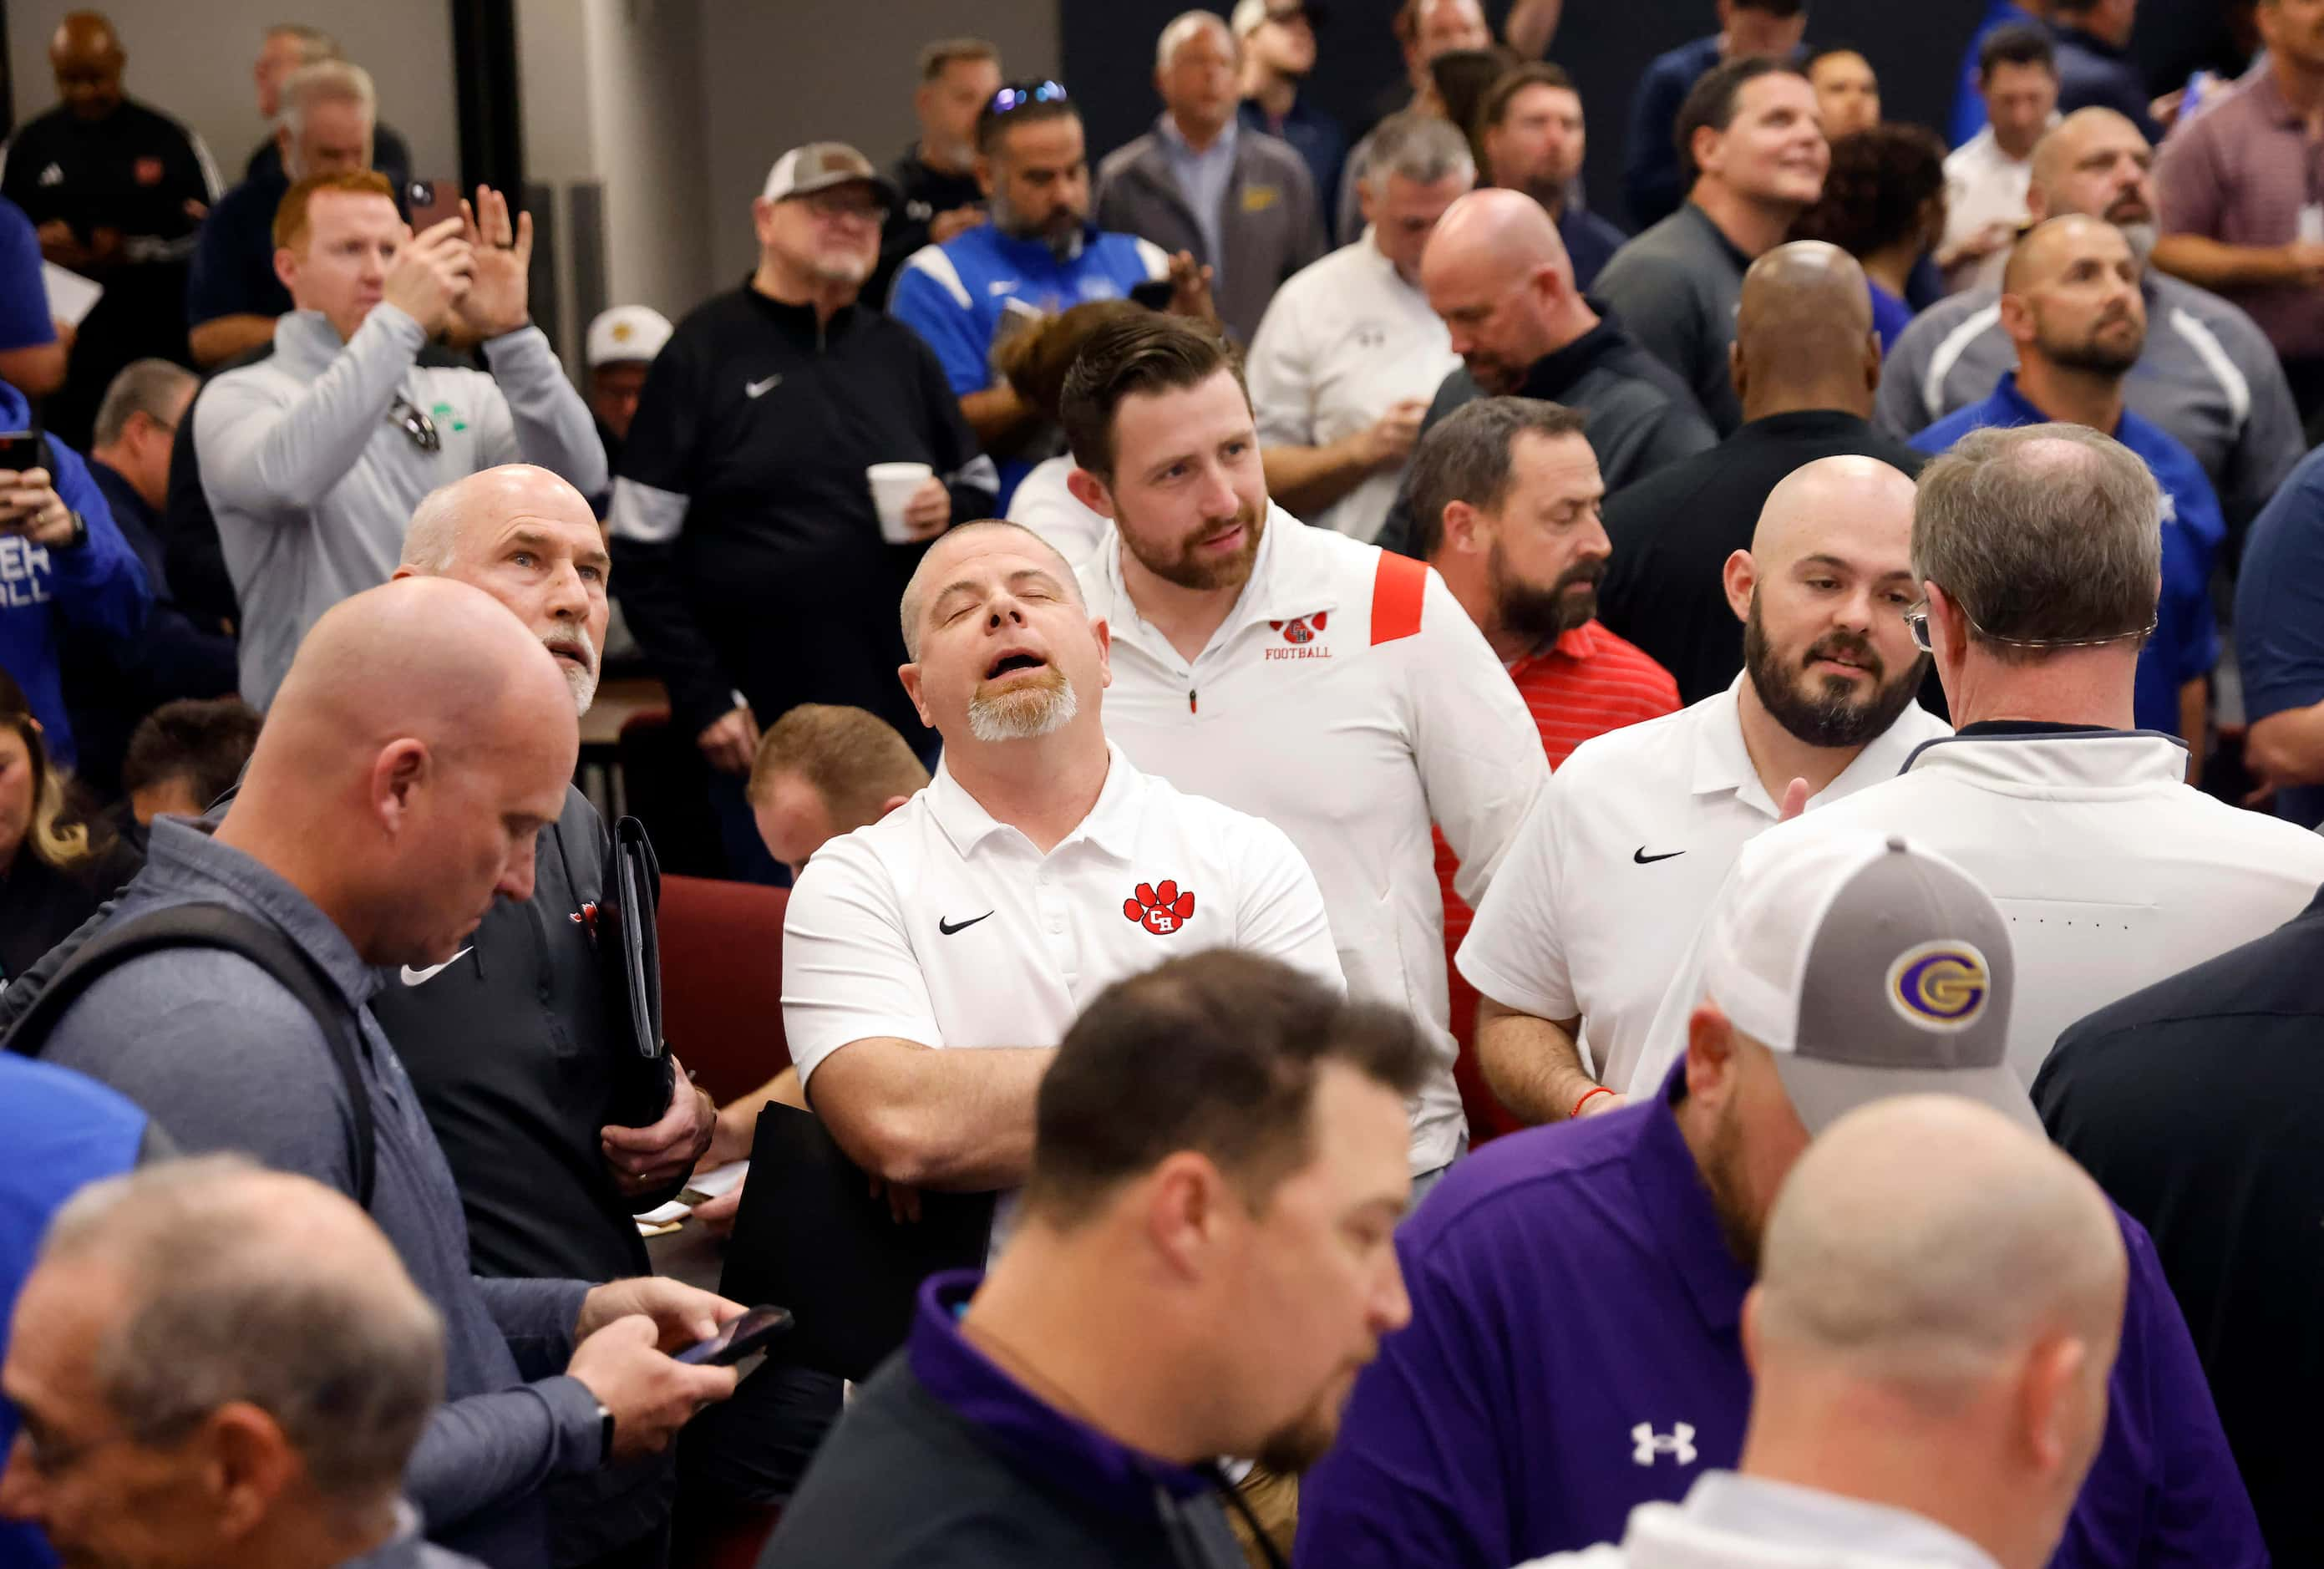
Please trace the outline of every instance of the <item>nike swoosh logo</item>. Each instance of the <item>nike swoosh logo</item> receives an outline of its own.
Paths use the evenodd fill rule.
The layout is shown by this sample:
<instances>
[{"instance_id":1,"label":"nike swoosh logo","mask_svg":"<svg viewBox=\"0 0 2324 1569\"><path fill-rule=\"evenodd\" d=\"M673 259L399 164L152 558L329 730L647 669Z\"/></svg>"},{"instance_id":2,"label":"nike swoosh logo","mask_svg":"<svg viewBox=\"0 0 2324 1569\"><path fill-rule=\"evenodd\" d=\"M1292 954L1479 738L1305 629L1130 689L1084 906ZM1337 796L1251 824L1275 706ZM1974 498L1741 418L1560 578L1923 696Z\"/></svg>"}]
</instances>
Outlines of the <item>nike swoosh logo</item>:
<instances>
[{"instance_id":1,"label":"nike swoosh logo","mask_svg":"<svg viewBox=\"0 0 2324 1569\"><path fill-rule=\"evenodd\" d=\"M450 959L422 970L415 970L407 964L401 968L401 978L404 985L415 987L424 983L472 951L472 947L464 947Z\"/></svg>"},{"instance_id":2,"label":"nike swoosh logo","mask_svg":"<svg viewBox=\"0 0 2324 1569\"><path fill-rule=\"evenodd\" d=\"M781 383L783 377L778 373L761 380L746 383L745 392L748 398L755 400Z\"/></svg>"},{"instance_id":3,"label":"nike swoosh logo","mask_svg":"<svg viewBox=\"0 0 2324 1569\"><path fill-rule=\"evenodd\" d=\"M1684 851L1665 853L1651 855L1646 854L1645 848L1642 844L1634 854L1633 860L1636 864L1646 865L1683 854Z\"/></svg>"},{"instance_id":4,"label":"nike swoosh logo","mask_svg":"<svg viewBox=\"0 0 2324 1569\"><path fill-rule=\"evenodd\" d=\"M954 935L989 918L995 912L989 910L982 915L957 923L950 923L940 918L939 922L939 929L942 934L947 936Z\"/></svg>"}]
</instances>

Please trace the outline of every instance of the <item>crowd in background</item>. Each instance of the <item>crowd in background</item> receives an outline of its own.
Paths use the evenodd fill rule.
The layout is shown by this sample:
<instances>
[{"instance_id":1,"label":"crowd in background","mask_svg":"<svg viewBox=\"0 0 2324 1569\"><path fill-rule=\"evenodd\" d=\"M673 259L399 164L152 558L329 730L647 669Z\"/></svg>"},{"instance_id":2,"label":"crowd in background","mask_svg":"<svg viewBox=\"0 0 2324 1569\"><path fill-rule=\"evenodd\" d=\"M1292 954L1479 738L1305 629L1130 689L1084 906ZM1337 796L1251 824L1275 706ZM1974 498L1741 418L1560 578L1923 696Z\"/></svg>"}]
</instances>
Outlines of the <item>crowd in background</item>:
<instances>
[{"instance_id":1,"label":"crowd in background","mask_svg":"<svg viewBox=\"0 0 2324 1569\"><path fill-rule=\"evenodd\" d=\"M1406 69L1351 125L1312 101L1345 17L1289 0L1177 15L1154 39L1151 129L1093 148L1071 82L1020 76L973 35L919 49L914 140L889 167L830 139L769 152L749 278L677 314L615 304L565 365L531 314L534 219L502 191L420 182L372 75L312 26L267 28L252 74L271 132L230 181L168 106L169 65L85 11L50 41L57 97L0 149L0 1564L904 1564L2226 1566L2324 1560L2301 1436L2315 1389L2311 1035L2324 794L2324 0L2229 5L2241 70L2150 82L2131 58L2137 0L1993 0L1942 130L1887 119L1875 69L1803 0L1697 0L1711 28L1628 82L1579 81L1555 61L1563 0L1402 0L1392 19ZM1622 141L1617 186L1584 180L1591 120Z\"/></svg>"}]
</instances>

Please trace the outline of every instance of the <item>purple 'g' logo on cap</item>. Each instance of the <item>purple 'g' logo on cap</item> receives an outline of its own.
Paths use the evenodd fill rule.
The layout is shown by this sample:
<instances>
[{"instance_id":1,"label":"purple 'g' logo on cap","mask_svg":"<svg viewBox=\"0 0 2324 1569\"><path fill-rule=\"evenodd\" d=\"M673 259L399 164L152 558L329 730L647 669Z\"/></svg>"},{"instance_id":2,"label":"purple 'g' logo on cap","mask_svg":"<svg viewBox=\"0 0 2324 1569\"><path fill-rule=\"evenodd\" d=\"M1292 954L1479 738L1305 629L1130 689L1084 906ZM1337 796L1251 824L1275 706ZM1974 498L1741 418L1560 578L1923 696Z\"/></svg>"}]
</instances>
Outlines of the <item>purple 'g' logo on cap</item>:
<instances>
[{"instance_id":1,"label":"purple 'g' logo on cap","mask_svg":"<svg viewBox=\"0 0 2324 1569\"><path fill-rule=\"evenodd\" d=\"M1901 955L1889 968L1886 991L1889 1003L1909 1022L1922 1028L1949 1032L1966 1029L1978 1019L1991 992L1990 970L1983 955L1975 946L1963 942L1939 941L1918 945Z\"/></svg>"}]
</instances>

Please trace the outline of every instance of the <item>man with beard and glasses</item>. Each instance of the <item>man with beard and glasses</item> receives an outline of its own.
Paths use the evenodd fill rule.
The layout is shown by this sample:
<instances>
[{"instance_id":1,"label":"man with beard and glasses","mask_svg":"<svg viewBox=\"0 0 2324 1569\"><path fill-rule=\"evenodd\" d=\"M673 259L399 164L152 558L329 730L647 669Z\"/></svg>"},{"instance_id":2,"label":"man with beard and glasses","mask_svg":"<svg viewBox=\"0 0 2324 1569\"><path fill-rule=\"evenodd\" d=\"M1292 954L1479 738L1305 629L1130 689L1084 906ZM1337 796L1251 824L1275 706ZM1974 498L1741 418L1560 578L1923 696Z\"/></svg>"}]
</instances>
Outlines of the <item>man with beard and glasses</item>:
<instances>
[{"instance_id":1,"label":"man with beard and glasses","mask_svg":"<svg viewBox=\"0 0 2324 1569\"><path fill-rule=\"evenodd\" d=\"M1869 422L1882 365L1863 269L1852 256L1829 243L1799 240L1759 257L1745 276L1730 364L1747 422L1718 447L1652 475L1609 499L1604 521L1612 552L1599 594L1600 621L1671 670L1683 702L1699 702L1729 685L1744 663L1741 629L1728 613L1721 568L1736 549L1747 549L1770 492L1790 474L1819 458L1850 454L1877 458L1910 476L1925 459Z\"/></svg>"},{"instance_id":2,"label":"man with beard and glasses","mask_svg":"<svg viewBox=\"0 0 2324 1569\"><path fill-rule=\"evenodd\" d=\"M1670 714L1680 705L1670 673L1595 620L1596 587L1606 568L1610 547L1599 513L1605 489L1577 411L1532 400L1494 397L1466 405L1434 429L1416 455L1411 483L1419 550L1485 635L1534 717L1549 765L1560 769L1578 745L1596 735ZM1459 1079L1472 1133L1512 1131L1518 1125L1484 1086L1473 1058L1478 993L1450 964L1475 917L1454 886L1459 862L1441 834L1434 835L1437 877L1443 907L1452 1032L1462 1051Z\"/></svg>"},{"instance_id":3,"label":"man with beard and glasses","mask_svg":"<svg viewBox=\"0 0 2324 1569\"><path fill-rule=\"evenodd\" d=\"M1017 1232L986 1275L940 1274L925 1284L908 1344L859 1390L760 1560L766 1569L899 1569L906 1565L1237 1569L1246 1561L1229 1530L1218 1455L1247 1454L1287 1475L1304 1470L1331 1444L1355 1376L1409 1316L1393 1239L1408 1198L1402 1102L1425 1076L1428 1048L1415 1021L1396 1010L1343 1001L1335 988L1280 962L1214 949L1188 955L1102 990L1064 1035L1033 1106L1033 1158Z\"/></svg>"},{"instance_id":4,"label":"man with beard and glasses","mask_svg":"<svg viewBox=\"0 0 2324 1569\"><path fill-rule=\"evenodd\" d=\"M2176 738L2133 727L2139 647L2156 624L2159 586L2167 583L2162 490L2135 451L2079 423L1975 430L1922 473L1913 523L1913 640L1932 654L1960 733L1917 748L1901 775L1768 833L1767 844L1860 829L1907 834L1957 863L1993 895L2016 935L2020 1000L2008 1030L2010 1068L2029 1085L2065 1027L2131 992L2271 931L2305 909L2324 880L2324 838L2288 823L2219 801L2186 783L2187 749ZM1698 934L1651 1028L1642 1073L1655 1074L1686 1051L1688 1019L1709 944Z\"/></svg>"},{"instance_id":5,"label":"man with beard and glasses","mask_svg":"<svg viewBox=\"0 0 2324 1569\"><path fill-rule=\"evenodd\" d=\"M2143 350L2121 389L2128 409L2182 443L2200 463L2237 538L2275 493L2306 450L2300 419L2285 374L2267 338L2238 306L2144 263L2156 248L2157 202L2149 145L2131 122L2110 109L2092 108L2071 114L2043 135L2034 150L2025 204L2032 223L2075 213L2100 218L2118 228L2143 265L2140 285L2148 328ZM1890 350L1877 400L1877 423L1901 439L1987 396L2017 359L2015 342L2002 326L1998 286L1956 294L1923 311Z\"/></svg>"},{"instance_id":6,"label":"man with beard and glasses","mask_svg":"<svg viewBox=\"0 0 2324 1569\"><path fill-rule=\"evenodd\" d=\"M1420 281L1462 363L1442 382L1420 428L1423 436L1460 406L1480 397L1514 395L1561 403L1588 415L1584 432L1609 492L1717 446L1718 438L1683 379L1653 354L1602 303L1577 288L1572 260L1550 217L1534 198L1517 190L1482 189L1461 198L1441 217L1421 259ZM1378 539L1384 548L1411 555L1415 522L1406 495L1399 494Z\"/></svg>"},{"instance_id":7,"label":"man with beard and glasses","mask_svg":"<svg viewBox=\"0 0 2324 1569\"><path fill-rule=\"evenodd\" d=\"M1805 465L1773 489L1748 549L1734 551L1723 567L1727 605L1744 627L1745 668L1729 688L1672 715L1585 742L1554 774L1456 957L1460 972L1480 993L1478 1061L1499 1100L1523 1122L1536 1123L1609 1112L1655 1079L1639 1069L1648 1029L1670 977L1671 947L1689 936L1745 843L1802 803L1816 809L1893 776L1919 746L1948 729L1914 701L1924 670L1901 615L1915 596L1909 554L1913 483L1892 466L1868 457L1840 455Z\"/></svg>"},{"instance_id":8,"label":"man with beard and glasses","mask_svg":"<svg viewBox=\"0 0 2324 1569\"><path fill-rule=\"evenodd\" d=\"M934 743L891 678L904 651L888 616L928 541L953 521L989 515L998 486L991 460L981 455L937 356L909 328L858 300L876 262L881 218L896 193L856 149L839 143L814 143L790 151L775 162L753 209L761 258L750 280L690 312L650 365L616 474L607 524L629 627L669 691L673 725L694 741L710 767L709 794L731 873L769 882L782 877L758 838L744 789L761 727L801 702L846 703L879 714L923 752ZM887 538L866 475L872 465L925 462L932 472L902 509L902 542Z\"/></svg>"},{"instance_id":9,"label":"man with beard and glasses","mask_svg":"<svg viewBox=\"0 0 2324 1569\"><path fill-rule=\"evenodd\" d=\"M1412 1171L1421 1191L1461 1155L1465 1140L1442 955L1442 902L1433 872L1430 824L1439 825L1461 860L1460 891L1472 901L1482 894L1549 773L1533 723L1488 643L1441 579L1423 563L1297 521L1269 503L1250 401L1229 347L1215 331L1176 317L1157 316L1110 325L1093 336L1067 379L1061 410L1076 462L1073 494L1114 524L1080 575L1091 610L1109 627L1114 685L1108 730L1130 757L1175 783L1279 825L1313 868L1330 906L1332 936L1352 992L1407 1010L1427 1032L1434 1062L1412 1107Z\"/></svg>"},{"instance_id":10,"label":"man with beard and glasses","mask_svg":"<svg viewBox=\"0 0 2324 1569\"><path fill-rule=\"evenodd\" d=\"M568 784L560 817L538 833L530 897L496 901L459 954L446 963L392 974L370 1007L410 1076L458 1187L474 1269L484 1278L610 1279L651 1273L632 1215L674 1197L715 1131L712 1104L678 1067L666 1107L647 1127L610 1121L640 1059L625 1016L604 989L595 912L604 901L608 832L586 798ZM588 502L567 482L540 467L511 466L488 469L430 494L414 513L395 577L447 577L483 590L510 608L550 651L582 714L594 699L608 615L608 555ZM659 1553L674 1490L669 1457L650 1456L554 1485L549 1493L557 1564L588 1564L621 1552Z\"/></svg>"},{"instance_id":11,"label":"man with beard and glasses","mask_svg":"<svg viewBox=\"0 0 2324 1569\"><path fill-rule=\"evenodd\" d=\"M2025 934L1962 867L1918 839L1860 829L1802 840L1767 835L1747 846L1708 920L1710 963L1688 994L1683 1054L1637 1105L1573 1128L1534 1129L1499 1141L1453 1175L1397 1237L1414 1316L1358 1380L1337 1446L1305 1482L1299 1563L1338 1569L1484 1569L1617 1539L1636 1506L1686 1499L1706 1472L1738 1464L1754 1394L1744 1310L1778 1194L1810 1143L1858 1106L1911 1094L1980 1103L2036 1137L2041 1124L2005 1058L2014 1021L2041 986L2024 952ZM2144 1229L2110 1210L2128 1265L2128 1289L2103 1319L2119 1324L2119 1347L2103 1398L2104 1435L2075 1433L2098 1450L2054 1555L2006 1560L2014 1568L2255 1569L2268 1561L2186 1326ZM1901 1568L1891 1557L1770 1551L1752 1564ZM1914 1565L1997 1568L1983 1556L1904 1556ZM2062 1245L2052 1259L2071 1270L2080 1255ZM2022 1291L2015 1278L1979 1288Z\"/></svg>"},{"instance_id":12,"label":"man with beard and glasses","mask_svg":"<svg viewBox=\"0 0 2324 1569\"><path fill-rule=\"evenodd\" d=\"M1080 302L1128 297L1142 284L1167 281L1170 309L1212 315L1207 271L1187 252L1174 257L1148 240L1098 229L1091 221L1091 178L1082 120L1061 83L1015 82L995 94L976 120L977 176L989 205L990 222L911 254L898 275L887 309L933 347L967 424L1000 465L999 509L1005 511L1017 485L1037 463L1062 450L1056 429L1018 393L1000 369L1000 350L1011 338Z\"/></svg>"},{"instance_id":13,"label":"man with beard and glasses","mask_svg":"<svg viewBox=\"0 0 2324 1569\"><path fill-rule=\"evenodd\" d=\"M2024 238L2012 254L2000 302L2002 326L2017 347L2018 369L2004 374L1991 397L1947 417L1914 438L1911 445L1925 454L1943 453L1971 430L2055 421L2081 425L2113 438L2147 464L2165 497L2161 525L2163 589L2155 627L2139 656L2135 726L2186 741L2190 780L2200 781L2206 743L2209 676L2218 657L2218 638L2209 590L2211 569L2226 531L2218 502L2201 466L2179 441L2125 407L2124 387L2142 353L2147 326L2138 262L2122 235L2106 221L2077 216L2049 220Z\"/></svg>"},{"instance_id":14,"label":"man with beard and glasses","mask_svg":"<svg viewBox=\"0 0 2324 1569\"><path fill-rule=\"evenodd\" d=\"M1035 1094L1076 1013L1104 988L1191 947L1232 946L1287 962L1338 992L1341 972L1316 881L1283 831L1139 771L1108 738L1100 704L1111 678L1106 622L1092 614L1064 558L1021 525L987 521L955 529L927 551L901 596L902 685L925 722L944 738L942 760L927 787L876 822L824 844L806 866L788 901L782 949L784 1033L810 1105L844 1151L875 1180L906 1189L1012 1191L1024 1183L1033 1145ZM1014 1199L1002 1204L996 1236L1010 1226Z\"/></svg>"}]
</instances>

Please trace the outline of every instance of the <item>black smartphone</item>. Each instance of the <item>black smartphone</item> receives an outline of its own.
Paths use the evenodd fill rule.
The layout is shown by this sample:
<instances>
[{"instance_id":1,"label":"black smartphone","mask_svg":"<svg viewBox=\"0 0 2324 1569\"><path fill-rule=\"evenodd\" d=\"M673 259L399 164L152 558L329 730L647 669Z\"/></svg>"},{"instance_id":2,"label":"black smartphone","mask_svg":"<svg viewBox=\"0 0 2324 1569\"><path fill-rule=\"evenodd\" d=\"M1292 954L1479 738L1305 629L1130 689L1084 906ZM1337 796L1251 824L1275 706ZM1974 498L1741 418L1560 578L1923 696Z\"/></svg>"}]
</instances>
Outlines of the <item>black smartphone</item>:
<instances>
[{"instance_id":1,"label":"black smartphone","mask_svg":"<svg viewBox=\"0 0 2324 1569\"><path fill-rule=\"evenodd\" d=\"M49 464L44 438L37 431L0 432L0 471L20 473L34 469L45 469Z\"/></svg>"},{"instance_id":2,"label":"black smartphone","mask_svg":"<svg viewBox=\"0 0 2324 1569\"><path fill-rule=\"evenodd\" d=\"M696 1365L729 1366L761 1350L771 1341L792 1327L793 1316L789 1310L779 1306L764 1306L753 1308L726 1324L719 1334L676 1354L675 1361Z\"/></svg>"}]
</instances>

